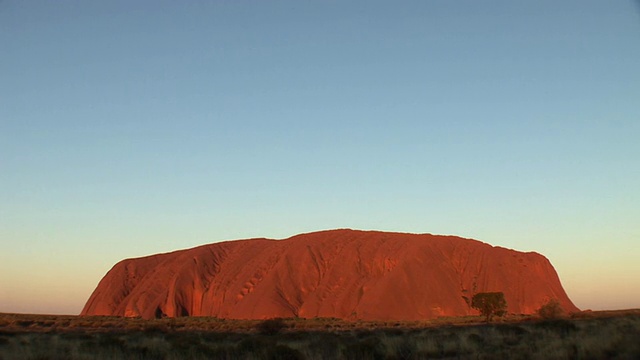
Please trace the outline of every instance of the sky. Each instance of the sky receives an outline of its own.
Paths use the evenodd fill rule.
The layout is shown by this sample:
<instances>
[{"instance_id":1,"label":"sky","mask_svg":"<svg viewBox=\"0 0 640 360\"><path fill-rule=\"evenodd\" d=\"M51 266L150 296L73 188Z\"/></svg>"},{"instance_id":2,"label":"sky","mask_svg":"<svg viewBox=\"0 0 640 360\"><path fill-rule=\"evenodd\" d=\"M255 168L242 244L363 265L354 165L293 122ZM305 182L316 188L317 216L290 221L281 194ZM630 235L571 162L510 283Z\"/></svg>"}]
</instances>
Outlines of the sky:
<instances>
[{"instance_id":1,"label":"sky","mask_svg":"<svg viewBox=\"0 0 640 360\"><path fill-rule=\"evenodd\" d=\"M304 232L340 228L458 235L517 250L541 252L553 263L570 298L581 310L640 308L640 4L636 1L582 0L499 1L447 0L411 1L41 1L1 0L0 13L0 312L78 314L99 281L118 260L227 240L260 237L280 239Z\"/></svg>"}]
</instances>

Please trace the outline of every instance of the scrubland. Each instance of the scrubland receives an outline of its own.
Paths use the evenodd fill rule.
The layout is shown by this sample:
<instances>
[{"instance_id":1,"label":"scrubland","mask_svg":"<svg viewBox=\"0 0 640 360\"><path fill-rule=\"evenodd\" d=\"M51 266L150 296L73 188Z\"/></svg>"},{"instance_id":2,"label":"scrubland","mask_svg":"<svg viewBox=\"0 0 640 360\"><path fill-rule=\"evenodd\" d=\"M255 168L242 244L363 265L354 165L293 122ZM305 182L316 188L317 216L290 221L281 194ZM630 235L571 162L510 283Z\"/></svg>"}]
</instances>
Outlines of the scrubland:
<instances>
[{"instance_id":1,"label":"scrubland","mask_svg":"<svg viewBox=\"0 0 640 360\"><path fill-rule=\"evenodd\" d=\"M271 321L244 321L197 317L148 320L113 317L88 317L0 314L0 360L21 359L640 359L640 310L605 312L580 312L564 318L544 320L531 316L509 316L488 324L482 323L482 317L445 318L420 322L380 322L346 321L335 319L286 319Z\"/></svg>"}]
</instances>

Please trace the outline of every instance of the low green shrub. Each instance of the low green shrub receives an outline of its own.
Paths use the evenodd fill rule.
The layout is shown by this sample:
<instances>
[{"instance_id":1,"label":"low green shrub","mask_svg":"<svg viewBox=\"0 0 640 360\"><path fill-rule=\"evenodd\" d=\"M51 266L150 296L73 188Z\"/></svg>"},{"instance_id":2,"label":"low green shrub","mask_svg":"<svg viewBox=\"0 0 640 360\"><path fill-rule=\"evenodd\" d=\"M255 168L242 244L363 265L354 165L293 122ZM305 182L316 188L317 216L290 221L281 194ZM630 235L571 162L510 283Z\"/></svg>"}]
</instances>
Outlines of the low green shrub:
<instances>
[{"instance_id":1,"label":"low green shrub","mask_svg":"<svg viewBox=\"0 0 640 360\"><path fill-rule=\"evenodd\" d=\"M568 320L560 319L553 320L546 320L538 323L537 326L538 327L557 334L563 336L567 336L569 333L577 331L578 329L574 322Z\"/></svg>"},{"instance_id":2,"label":"low green shrub","mask_svg":"<svg viewBox=\"0 0 640 360\"><path fill-rule=\"evenodd\" d=\"M270 360L304 360L305 358L303 354L298 350L289 347L285 345L277 345L272 347L267 350L267 354L266 358Z\"/></svg>"},{"instance_id":3,"label":"low green shrub","mask_svg":"<svg viewBox=\"0 0 640 360\"><path fill-rule=\"evenodd\" d=\"M261 322L256 325L256 328L259 333L266 335L275 335L279 333L287 327L287 326L283 319L279 318L274 318L272 319L268 319Z\"/></svg>"},{"instance_id":4,"label":"low green shrub","mask_svg":"<svg viewBox=\"0 0 640 360\"><path fill-rule=\"evenodd\" d=\"M543 305L537 310L537 314L543 319L557 319L565 317L566 313L560 304L557 299L550 299L547 303Z\"/></svg>"}]
</instances>

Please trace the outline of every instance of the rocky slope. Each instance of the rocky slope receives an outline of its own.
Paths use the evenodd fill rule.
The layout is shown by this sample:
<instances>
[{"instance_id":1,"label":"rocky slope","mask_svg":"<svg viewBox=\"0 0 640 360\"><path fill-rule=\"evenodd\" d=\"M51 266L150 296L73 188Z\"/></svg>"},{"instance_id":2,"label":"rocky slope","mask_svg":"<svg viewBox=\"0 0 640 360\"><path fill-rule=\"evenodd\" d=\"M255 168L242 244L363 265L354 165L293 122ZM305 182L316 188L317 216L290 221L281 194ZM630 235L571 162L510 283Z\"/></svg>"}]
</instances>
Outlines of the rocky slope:
<instances>
[{"instance_id":1,"label":"rocky slope","mask_svg":"<svg viewBox=\"0 0 640 360\"><path fill-rule=\"evenodd\" d=\"M417 320L445 316L460 316L477 313L463 300L478 292L504 291L509 313L530 314L551 298L557 299L566 311L578 311L565 292L553 267L545 257L536 253L525 253L489 245L478 241L451 236L344 230L331 230L294 236L285 240L252 239L222 242L174 252L121 261L112 268L100 282L80 315L109 315L151 318L165 316L214 316L222 318L255 319L278 317L329 317L372 320Z\"/></svg>"}]
</instances>

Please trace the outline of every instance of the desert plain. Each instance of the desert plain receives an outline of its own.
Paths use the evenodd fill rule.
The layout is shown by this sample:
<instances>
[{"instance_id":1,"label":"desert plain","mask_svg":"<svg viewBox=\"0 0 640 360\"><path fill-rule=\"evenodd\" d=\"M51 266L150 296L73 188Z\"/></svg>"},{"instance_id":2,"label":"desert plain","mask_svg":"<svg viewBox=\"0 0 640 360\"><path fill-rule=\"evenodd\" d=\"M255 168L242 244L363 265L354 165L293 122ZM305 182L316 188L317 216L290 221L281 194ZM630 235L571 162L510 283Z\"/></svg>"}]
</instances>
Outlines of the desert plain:
<instances>
[{"instance_id":1,"label":"desert plain","mask_svg":"<svg viewBox=\"0 0 640 360\"><path fill-rule=\"evenodd\" d=\"M256 320L228 320L209 317L189 317L150 319L103 316L79 316L0 314L0 359L294 359L640 359L640 309L614 311L581 311L556 319L542 319L537 315L518 316L514 315L497 318L488 325L481 316L450 317L421 321L349 321L332 318Z\"/></svg>"}]
</instances>

